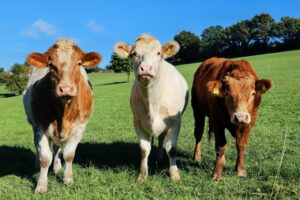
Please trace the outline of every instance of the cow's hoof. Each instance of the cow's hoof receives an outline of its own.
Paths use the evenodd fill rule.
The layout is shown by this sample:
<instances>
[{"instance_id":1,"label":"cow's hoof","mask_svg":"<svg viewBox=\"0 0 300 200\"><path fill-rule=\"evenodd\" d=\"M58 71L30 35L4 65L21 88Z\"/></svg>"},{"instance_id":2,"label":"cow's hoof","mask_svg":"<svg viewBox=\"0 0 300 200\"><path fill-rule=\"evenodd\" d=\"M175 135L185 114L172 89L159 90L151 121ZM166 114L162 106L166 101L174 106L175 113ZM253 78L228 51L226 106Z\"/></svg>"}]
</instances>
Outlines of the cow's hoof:
<instances>
[{"instance_id":1,"label":"cow's hoof","mask_svg":"<svg viewBox=\"0 0 300 200\"><path fill-rule=\"evenodd\" d=\"M67 177L69 178L65 178L63 179L64 183L65 184L69 184L73 183L73 178L71 177Z\"/></svg>"},{"instance_id":2,"label":"cow's hoof","mask_svg":"<svg viewBox=\"0 0 300 200\"><path fill-rule=\"evenodd\" d=\"M180 176L179 171L177 167L173 167L175 168L170 168L170 176L172 181L179 181L180 180Z\"/></svg>"},{"instance_id":3,"label":"cow's hoof","mask_svg":"<svg viewBox=\"0 0 300 200\"><path fill-rule=\"evenodd\" d=\"M35 189L35 194L42 194L46 192L47 190L47 182L41 182L40 184L39 182Z\"/></svg>"},{"instance_id":4,"label":"cow's hoof","mask_svg":"<svg viewBox=\"0 0 300 200\"><path fill-rule=\"evenodd\" d=\"M247 175L246 170L244 169L240 170L237 171L237 176L240 177L246 177Z\"/></svg>"},{"instance_id":5,"label":"cow's hoof","mask_svg":"<svg viewBox=\"0 0 300 200\"><path fill-rule=\"evenodd\" d=\"M221 175L219 175L216 173L214 173L213 176L213 180L216 182L220 182L221 180Z\"/></svg>"},{"instance_id":6,"label":"cow's hoof","mask_svg":"<svg viewBox=\"0 0 300 200\"><path fill-rule=\"evenodd\" d=\"M143 174L139 174L138 179L137 177L137 182L140 183L144 183L147 179L147 175Z\"/></svg>"},{"instance_id":7,"label":"cow's hoof","mask_svg":"<svg viewBox=\"0 0 300 200\"><path fill-rule=\"evenodd\" d=\"M56 162L55 164L54 162L53 171L56 176L60 171L62 167L60 162Z\"/></svg>"},{"instance_id":8,"label":"cow's hoof","mask_svg":"<svg viewBox=\"0 0 300 200\"><path fill-rule=\"evenodd\" d=\"M177 181L181 181L179 180L181 179L179 173L175 174L172 174L171 176L171 180L175 182Z\"/></svg>"}]
</instances>

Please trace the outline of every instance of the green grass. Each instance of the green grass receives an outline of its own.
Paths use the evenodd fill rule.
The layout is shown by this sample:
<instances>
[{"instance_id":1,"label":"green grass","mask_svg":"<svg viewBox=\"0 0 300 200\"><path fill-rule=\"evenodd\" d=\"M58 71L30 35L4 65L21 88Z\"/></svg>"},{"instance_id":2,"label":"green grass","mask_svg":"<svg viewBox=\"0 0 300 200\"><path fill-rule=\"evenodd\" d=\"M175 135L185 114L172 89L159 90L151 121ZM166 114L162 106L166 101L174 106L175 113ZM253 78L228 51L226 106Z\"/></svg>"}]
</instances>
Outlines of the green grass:
<instances>
[{"instance_id":1,"label":"green grass","mask_svg":"<svg viewBox=\"0 0 300 200\"><path fill-rule=\"evenodd\" d=\"M178 145L179 149L178 162L182 180L177 183L171 182L168 176L168 162L156 163L155 158L155 147L152 152L150 159L150 175L148 181L143 184L136 183L139 165L139 150L137 138L132 125L132 116L129 105L129 98L133 77L130 83L125 83L127 74L92 74L90 77L94 88L95 104L94 112L82 141L77 150L74 166L74 173L75 183L67 186L62 183L62 172L58 178L50 173L47 194L36 196L33 192L38 175L33 169L35 148L33 142L33 135L24 113L21 96L5 98L0 98L0 199L300 199L300 153L299 149L300 139L300 51L291 51L287 52L246 57L253 65L261 78L267 78L273 80L273 87L263 98L257 122L250 135L245 157L248 175L246 178L237 178L234 169L236 157L235 141L227 132L228 147L226 153L227 162L223 174L223 180L219 183L215 183L211 177L215 157L214 148L214 142L209 143L205 133L202 143L203 157L200 162L193 161L192 156L194 147L193 124L193 118L190 102L184 115ZM177 66L191 87L194 72L200 63ZM0 92L7 92L1 88ZM157 139L153 143L157 146Z\"/></svg>"}]
</instances>

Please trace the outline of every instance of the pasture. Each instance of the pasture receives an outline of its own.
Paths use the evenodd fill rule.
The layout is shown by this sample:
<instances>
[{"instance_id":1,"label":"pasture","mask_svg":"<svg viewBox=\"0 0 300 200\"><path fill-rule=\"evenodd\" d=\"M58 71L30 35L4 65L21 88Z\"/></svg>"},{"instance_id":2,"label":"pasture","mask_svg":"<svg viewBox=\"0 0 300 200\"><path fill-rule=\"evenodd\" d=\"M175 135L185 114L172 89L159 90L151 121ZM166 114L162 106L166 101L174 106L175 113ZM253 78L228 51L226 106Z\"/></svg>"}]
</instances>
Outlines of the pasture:
<instances>
[{"instance_id":1,"label":"pasture","mask_svg":"<svg viewBox=\"0 0 300 200\"><path fill-rule=\"evenodd\" d=\"M181 174L181 182L172 183L168 175L168 160L166 155L163 163L156 163L156 152L157 140L154 141L149 163L149 175L147 183L141 184L136 182L139 167L140 157L138 142L132 123L132 116L129 105L129 97L133 79L132 75L130 82L126 83L126 74L89 74L94 90L94 111L82 140L77 149L74 164L74 183L70 185L64 185L62 181L62 171L57 178L51 171L49 177L48 192L43 195L35 195L33 192L38 175L34 170L34 159L35 151L32 131L25 117L21 96L0 98L0 199L148 199L300 199L300 193L300 92L300 50L246 57L258 72L259 78L267 78L273 80L273 86L269 92L264 95L257 122L250 135L245 156L245 162L248 174L247 178L238 178L234 170L236 158L235 139L227 132L228 147L225 154L226 158L222 181L218 183L214 182L211 177L215 158L214 141L209 142L205 132L202 142L202 160L198 162L192 160L195 140L193 135L194 121L190 101L184 115L178 142L178 164ZM194 73L200 63L177 66L191 87ZM0 93L7 93L4 89L0 87Z\"/></svg>"}]
</instances>

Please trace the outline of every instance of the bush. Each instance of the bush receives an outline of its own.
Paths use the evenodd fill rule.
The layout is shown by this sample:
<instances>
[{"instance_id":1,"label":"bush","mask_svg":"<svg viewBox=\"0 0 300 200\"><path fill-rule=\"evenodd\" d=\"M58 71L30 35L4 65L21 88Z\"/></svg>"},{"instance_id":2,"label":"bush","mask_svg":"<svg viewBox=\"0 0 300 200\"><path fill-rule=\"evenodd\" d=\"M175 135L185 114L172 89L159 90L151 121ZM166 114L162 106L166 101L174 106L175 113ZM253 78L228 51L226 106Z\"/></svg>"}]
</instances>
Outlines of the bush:
<instances>
[{"instance_id":1,"label":"bush","mask_svg":"<svg viewBox=\"0 0 300 200\"><path fill-rule=\"evenodd\" d=\"M6 88L13 93L20 95L24 90L27 84L29 76L30 69L28 65L17 64L17 63L11 68L11 72L7 77L6 75L5 80Z\"/></svg>"}]
</instances>

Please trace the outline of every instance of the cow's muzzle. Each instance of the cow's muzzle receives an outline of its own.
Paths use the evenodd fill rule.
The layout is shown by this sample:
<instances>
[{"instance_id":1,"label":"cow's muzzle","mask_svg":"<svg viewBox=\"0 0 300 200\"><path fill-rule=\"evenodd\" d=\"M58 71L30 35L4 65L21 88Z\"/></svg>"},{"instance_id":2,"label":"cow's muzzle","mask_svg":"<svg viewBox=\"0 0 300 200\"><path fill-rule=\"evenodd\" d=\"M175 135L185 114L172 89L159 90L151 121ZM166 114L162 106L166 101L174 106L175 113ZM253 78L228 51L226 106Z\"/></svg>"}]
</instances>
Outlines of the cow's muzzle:
<instances>
[{"instance_id":1,"label":"cow's muzzle","mask_svg":"<svg viewBox=\"0 0 300 200\"><path fill-rule=\"evenodd\" d=\"M251 120L251 115L247 112L236 112L232 114L231 118L231 122L235 124L246 124L244 125L250 124Z\"/></svg>"},{"instance_id":2,"label":"cow's muzzle","mask_svg":"<svg viewBox=\"0 0 300 200\"><path fill-rule=\"evenodd\" d=\"M153 70L152 66L144 65L142 65L138 67L137 76L138 74L139 79L149 79L153 78L154 74L153 76Z\"/></svg>"},{"instance_id":3,"label":"cow's muzzle","mask_svg":"<svg viewBox=\"0 0 300 200\"><path fill-rule=\"evenodd\" d=\"M60 97L75 97L77 94L77 90L75 86L71 85L63 84L59 84L57 87L57 96Z\"/></svg>"}]
</instances>

